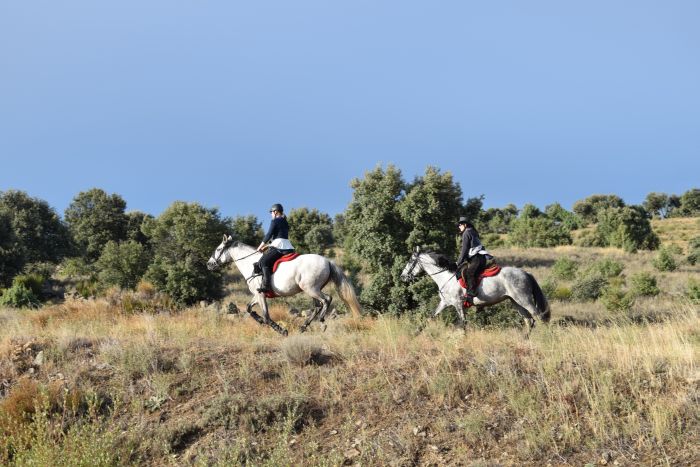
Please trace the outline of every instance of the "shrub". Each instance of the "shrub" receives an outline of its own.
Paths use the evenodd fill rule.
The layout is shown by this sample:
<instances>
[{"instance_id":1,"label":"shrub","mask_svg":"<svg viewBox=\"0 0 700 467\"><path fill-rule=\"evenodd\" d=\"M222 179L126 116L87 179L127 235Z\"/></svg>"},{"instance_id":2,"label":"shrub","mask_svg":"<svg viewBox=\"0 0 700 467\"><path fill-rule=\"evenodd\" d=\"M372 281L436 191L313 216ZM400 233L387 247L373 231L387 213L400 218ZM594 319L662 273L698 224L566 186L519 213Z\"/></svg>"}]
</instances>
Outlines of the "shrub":
<instances>
[{"instance_id":1,"label":"shrub","mask_svg":"<svg viewBox=\"0 0 700 467\"><path fill-rule=\"evenodd\" d=\"M691 278L688 283L686 294L691 301L695 303L700 303L700 282L697 281Z\"/></svg>"},{"instance_id":2,"label":"shrub","mask_svg":"<svg viewBox=\"0 0 700 467\"><path fill-rule=\"evenodd\" d=\"M145 277L155 285L158 290L166 293L179 303L188 305L203 299L216 299L222 294L222 271L209 271L206 266L207 260L227 230L227 225L220 217L217 209L208 209L196 203L174 202L156 219L147 219L142 229L151 240L154 258Z\"/></svg>"},{"instance_id":3,"label":"shrub","mask_svg":"<svg viewBox=\"0 0 700 467\"><path fill-rule=\"evenodd\" d=\"M571 290L571 295L573 299L581 301L591 301L599 298L603 290L608 285L608 281L603 275L591 273L593 274L584 275L578 278L573 284Z\"/></svg>"},{"instance_id":4,"label":"shrub","mask_svg":"<svg viewBox=\"0 0 700 467\"><path fill-rule=\"evenodd\" d=\"M487 307L481 307L473 306L465 310L465 320L468 325L472 325L488 327L517 327L522 326L522 318L510 301L506 300L498 304Z\"/></svg>"},{"instance_id":5,"label":"shrub","mask_svg":"<svg viewBox=\"0 0 700 467\"><path fill-rule=\"evenodd\" d=\"M526 206L518 219L513 222L509 240L514 246L525 247L551 247L561 245L568 245L572 243L571 236L568 229L549 218L543 215L533 207L527 210L528 206Z\"/></svg>"},{"instance_id":6,"label":"shrub","mask_svg":"<svg viewBox=\"0 0 700 467\"><path fill-rule=\"evenodd\" d=\"M550 296L555 299L562 301L569 301L572 297L572 292L571 288L564 286L558 286L553 292Z\"/></svg>"},{"instance_id":7,"label":"shrub","mask_svg":"<svg viewBox=\"0 0 700 467\"><path fill-rule=\"evenodd\" d=\"M149 262L149 257L143 245L134 240L127 241L118 243L113 241L108 242L96 264L99 271L99 279L105 285L110 286L114 285L126 289L133 289L147 270Z\"/></svg>"},{"instance_id":8,"label":"shrub","mask_svg":"<svg viewBox=\"0 0 700 467\"><path fill-rule=\"evenodd\" d=\"M0 306L7 306L17 308L37 308L41 303L37 296L28 288L21 284L17 284L5 290L0 299Z\"/></svg>"},{"instance_id":9,"label":"shrub","mask_svg":"<svg viewBox=\"0 0 700 467\"><path fill-rule=\"evenodd\" d=\"M37 298L41 296L45 279L42 275L38 274L23 274L16 276L13 280L13 286L21 286L32 292Z\"/></svg>"},{"instance_id":10,"label":"shrub","mask_svg":"<svg viewBox=\"0 0 700 467\"><path fill-rule=\"evenodd\" d=\"M595 263L594 267L603 277L610 278L616 277L620 275L624 269L624 265L622 263L611 258L605 258Z\"/></svg>"},{"instance_id":11,"label":"shrub","mask_svg":"<svg viewBox=\"0 0 700 467\"><path fill-rule=\"evenodd\" d=\"M630 278L632 290L635 294L642 296L657 296L660 292L657 283L656 277L647 272L641 272L631 276Z\"/></svg>"},{"instance_id":12,"label":"shrub","mask_svg":"<svg viewBox=\"0 0 700 467\"><path fill-rule=\"evenodd\" d=\"M602 209L598 214L598 223L596 227L596 235L604 245L620 248L627 252L634 252L640 249L652 250L658 248L659 238L653 231L646 212L639 206L626 206L628 207Z\"/></svg>"},{"instance_id":13,"label":"shrub","mask_svg":"<svg viewBox=\"0 0 700 467\"><path fill-rule=\"evenodd\" d=\"M677 269L677 264L673 255L670 249L665 247L660 249L652 263L656 269L660 271L673 271Z\"/></svg>"},{"instance_id":14,"label":"shrub","mask_svg":"<svg viewBox=\"0 0 700 467\"><path fill-rule=\"evenodd\" d=\"M700 237L695 237L689 241L688 250L688 255L687 260L689 264L694 265L700 262Z\"/></svg>"},{"instance_id":15,"label":"shrub","mask_svg":"<svg viewBox=\"0 0 700 467\"><path fill-rule=\"evenodd\" d=\"M549 277L543 281L540 285L544 295L547 297L551 296L555 291L558 285L556 281L553 277Z\"/></svg>"},{"instance_id":16,"label":"shrub","mask_svg":"<svg viewBox=\"0 0 700 467\"><path fill-rule=\"evenodd\" d=\"M601 300L608 311L617 312L624 312L629 310L635 302L634 294L630 293L625 293L621 288L612 286L605 289L601 296Z\"/></svg>"},{"instance_id":17,"label":"shrub","mask_svg":"<svg viewBox=\"0 0 700 467\"><path fill-rule=\"evenodd\" d=\"M578 269L578 263L575 261L568 258L562 257L557 260L552 267L552 274L556 277L560 279L567 280L573 280L575 276Z\"/></svg>"},{"instance_id":18,"label":"shrub","mask_svg":"<svg viewBox=\"0 0 700 467\"><path fill-rule=\"evenodd\" d=\"M101 189L94 188L78 194L65 211L65 220L76 243L79 255L91 262L97 260L106 244L111 240L116 241L125 240L129 221L125 213L126 203L122 197L117 194L109 195Z\"/></svg>"}]
</instances>

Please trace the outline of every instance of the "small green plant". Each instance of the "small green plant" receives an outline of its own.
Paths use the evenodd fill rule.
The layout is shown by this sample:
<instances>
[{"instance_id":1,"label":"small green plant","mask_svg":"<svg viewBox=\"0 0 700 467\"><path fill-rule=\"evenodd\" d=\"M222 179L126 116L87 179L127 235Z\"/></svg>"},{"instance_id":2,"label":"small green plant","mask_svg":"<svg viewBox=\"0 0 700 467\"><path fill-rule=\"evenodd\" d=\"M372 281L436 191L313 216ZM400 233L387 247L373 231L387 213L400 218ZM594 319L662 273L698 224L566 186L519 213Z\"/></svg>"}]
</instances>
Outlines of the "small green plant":
<instances>
[{"instance_id":1,"label":"small green plant","mask_svg":"<svg viewBox=\"0 0 700 467\"><path fill-rule=\"evenodd\" d=\"M677 264L671 249L664 247L659 250L653 262L654 267L658 270L668 272L677 270Z\"/></svg>"},{"instance_id":2,"label":"small green plant","mask_svg":"<svg viewBox=\"0 0 700 467\"><path fill-rule=\"evenodd\" d=\"M550 277L549 277L543 281L540 285L543 292L546 297L549 297L554 293L558 286L558 284L554 278Z\"/></svg>"},{"instance_id":3,"label":"small green plant","mask_svg":"<svg viewBox=\"0 0 700 467\"><path fill-rule=\"evenodd\" d=\"M700 303L700 282L696 281L696 280L691 278L688 282L687 289L687 293L686 291L687 296L692 302L696 303Z\"/></svg>"},{"instance_id":4,"label":"small green plant","mask_svg":"<svg viewBox=\"0 0 700 467\"><path fill-rule=\"evenodd\" d=\"M36 297L40 297L42 292L43 286L45 279L42 275L35 273L29 274L24 274L16 276L13 280L13 286L22 286L27 289L31 291Z\"/></svg>"},{"instance_id":5,"label":"small green plant","mask_svg":"<svg viewBox=\"0 0 700 467\"><path fill-rule=\"evenodd\" d=\"M564 286L558 286L553 292L550 296L551 298L556 299L562 301L567 301L571 300L572 296L572 292L571 288Z\"/></svg>"},{"instance_id":6,"label":"small green plant","mask_svg":"<svg viewBox=\"0 0 700 467\"><path fill-rule=\"evenodd\" d=\"M17 308L35 308L40 307L41 303L37 296L32 291L21 284L17 284L4 291L4 292L0 298L0 306L7 306Z\"/></svg>"},{"instance_id":7,"label":"small green plant","mask_svg":"<svg viewBox=\"0 0 700 467\"><path fill-rule=\"evenodd\" d=\"M694 265L700 262L700 237L695 237L689 241L688 250L688 255L687 260L689 264Z\"/></svg>"},{"instance_id":8,"label":"small green plant","mask_svg":"<svg viewBox=\"0 0 700 467\"><path fill-rule=\"evenodd\" d=\"M640 272L632 275L630 279L631 283L632 291L639 296L656 296L661 292L657 285L657 280L655 276L647 272Z\"/></svg>"},{"instance_id":9,"label":"small green plant","mask_svg":"<svg viewBox=\"0 0 700 467\"><path fill-rule=\"evenodd\" d=\"M562 257L557 260L552 267L552 274L557 278L564 280L573 280L575 276L578 269L578 263L575 261L568 258Z\"/></svg>"},{"instance_id":10,"label":"small green plant","mask_svg":"<svg viewBox=\"0 0 700 467\"><path fill-rule=\"evenodd\" d=\"M600 297L602 302L608 311L615 312L625 312L632 308L635 300L633 293L625 292L619 287L612 286L606 288Z\"/></svg>"},{"instance_id":11,"label":"small green plant","mask_svg":"<svg viewBox=\"0 0 700 467\"><path fill-rule=\"evenodd\" d=\"M595 300L600 297L604 288L608 285L608 280L600 274L587 274L580 277L572 284L571 295L574 300L583 301L590 301Z\"/></svg>"},{"instance_id":12,"label":"small green plant","mask_svg":"<svg viewBox=\"0 0 700 467\"><path fill-rule=\"evenodd\" d=\"M624 265L620 262L611 258L605 258L595 263L595 268L604 276L602 277L611 278L616 277L620 275L624 269Z\"/></svg>"}]
</instances>

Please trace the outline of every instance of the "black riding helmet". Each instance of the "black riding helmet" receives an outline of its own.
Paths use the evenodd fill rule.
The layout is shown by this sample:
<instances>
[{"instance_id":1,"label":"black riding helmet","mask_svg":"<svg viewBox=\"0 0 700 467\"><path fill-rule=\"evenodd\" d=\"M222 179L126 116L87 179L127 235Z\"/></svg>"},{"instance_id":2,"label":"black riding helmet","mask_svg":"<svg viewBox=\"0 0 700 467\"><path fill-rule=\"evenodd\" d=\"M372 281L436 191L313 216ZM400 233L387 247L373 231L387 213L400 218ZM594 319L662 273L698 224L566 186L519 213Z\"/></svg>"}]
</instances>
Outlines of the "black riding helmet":
<instances>
[{"instance_id":1,"label":"black riding helmet","mask_svg":"<svg viewBox=\"0 0 700 467\"><path fill-rule=\"evenodd\" d=\"M274 211L278 211L281 213L283 213L283 207L281 204L277 203L276 203L272 205L270 209L270 212Z\"/></svg>"}]
</instances>

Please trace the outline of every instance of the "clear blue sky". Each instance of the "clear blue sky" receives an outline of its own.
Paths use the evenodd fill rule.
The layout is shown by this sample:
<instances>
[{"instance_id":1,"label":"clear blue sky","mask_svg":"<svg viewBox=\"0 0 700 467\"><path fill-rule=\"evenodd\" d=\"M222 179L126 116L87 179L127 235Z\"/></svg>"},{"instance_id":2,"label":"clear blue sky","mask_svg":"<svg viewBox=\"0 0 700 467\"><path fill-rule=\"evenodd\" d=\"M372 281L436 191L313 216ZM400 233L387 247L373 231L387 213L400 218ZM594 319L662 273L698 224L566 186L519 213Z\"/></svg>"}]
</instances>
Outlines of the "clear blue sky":
<instances>
[{"instance_id":1,"label":"clear blue sky","mask_svg":"<svg viewBox=\"0 0 700 467\"><path fill-rule=\"evenodd\" d=\"M487 208L531 202L541 207L556 201L568 208L577 200L596 193L616 193L629 203L640 203L652 190L678 194L700 185L700 1L670 1L499 1L242 1L122 0L115 2L64 0L6 0L0 3L0 190L20 189L48 201L60 214L78 192L95 186L124 196L130 209L158 214L177 199L219 207L224 215L255 214L265 220L270 203L281 202L290 208L308 206L333 214L343 211L351 198L350 180L381 164L394 163L410 181L430 164L453 173L467 197L485 194Z\"/></svg>"}]
</instances>

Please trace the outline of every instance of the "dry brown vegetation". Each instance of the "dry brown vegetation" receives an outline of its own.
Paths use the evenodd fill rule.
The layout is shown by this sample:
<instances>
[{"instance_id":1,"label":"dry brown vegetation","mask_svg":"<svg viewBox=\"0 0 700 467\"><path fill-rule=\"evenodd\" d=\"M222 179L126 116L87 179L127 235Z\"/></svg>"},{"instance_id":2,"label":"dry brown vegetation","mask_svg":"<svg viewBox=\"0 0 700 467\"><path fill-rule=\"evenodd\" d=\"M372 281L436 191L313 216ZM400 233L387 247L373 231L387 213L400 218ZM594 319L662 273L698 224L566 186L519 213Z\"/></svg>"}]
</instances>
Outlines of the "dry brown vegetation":
<instances>
[{"instance_id":1,"label":"dry brown vegetation","mask_svg":"<svg viewBox=\"0 0 700 467\"><path fill-rule=\"evenodd\" d=\"M136 313L126 296L94 301L69 301L34 311L0 310L0 462L21 465L350 465L585 465L696 465L700 459L700 375L696 359L700 337L699 306L682 295L688 280L700 270L685 264L671 274L654 272L651 253L625 254L617 250L569 248L496 251L503 263L523 266L544 282L556 260L565 256L585 264L611 256L625 265L624 276L647 270L656 274L663 293L656 298L638 298L629 312L611 313L599 302L552 301L553 323L537 327L527 340L520 328L469 328L465 331L439 320L416 332L424 323L407 317L351 318L343 316L329 321L325 332L314 326L310 334L297 335L303 318L289 314L282 304L272 305L273 316L292 331L287 340L242 314L227 314L212 307L167 312L156 308ZM241 305L246 299L235 288L231 299Z\"/></svg>"}]
</instances>

